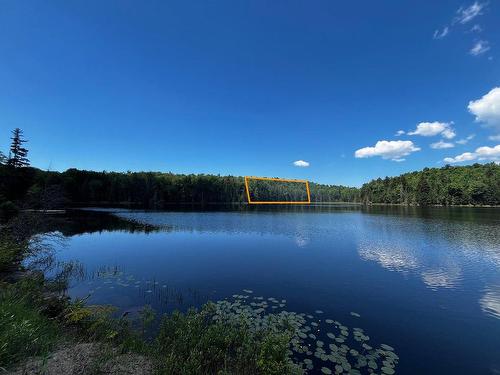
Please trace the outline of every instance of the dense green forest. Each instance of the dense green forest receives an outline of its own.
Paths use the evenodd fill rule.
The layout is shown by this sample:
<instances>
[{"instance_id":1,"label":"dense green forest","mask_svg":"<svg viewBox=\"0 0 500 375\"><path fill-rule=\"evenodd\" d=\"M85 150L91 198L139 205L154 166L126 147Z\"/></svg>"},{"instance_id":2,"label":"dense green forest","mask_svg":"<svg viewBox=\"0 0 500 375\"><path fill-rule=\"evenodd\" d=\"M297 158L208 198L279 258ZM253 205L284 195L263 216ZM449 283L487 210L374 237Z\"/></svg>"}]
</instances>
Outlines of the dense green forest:
<instances>
[{"instance_id":1,"label":"dense green forest","mask_svg":"<svg viewBox=\"0 0 500 375\"><path fill-rule=\"evenodd\" d=\"M500 205L500 165L490 163L488 164L476 164L469 166L461 166L453 167L448 165L442 168L426 168L421 171L408 173L395 177L374 180L363 185L359 192L362 203L382 203L419 205L423 206L430 205Z\"/></svg>"},{"instance_id":2,"label":"dense green forest","mask_svg":"<svg viewBox=\"0 0 500 375\"><path fill-rule=\"evenodd\" d=\"M262 180L248 179L249 193L252 202L258 201L262 201L266 202L271 200L276 201L307 201L307 192L305 183Z\"/></svg>"},{"instance_id":3,"label":"dense green forest","mask_svg":"<svg viewBox=\"0 0 500 375\"><path fill-rule=\"evenodd\" d=\"M29 166L28 151L24 146L26 142L20 129L14 129L8 157L0 152L0 213L14 212L21 208L49 209L72 206L123 206L156 209L166 208L173 204L246 203L247 199L243 177L199 174L179 174L155 172L100 172L72 169L62 172L44 171ZM500 166L490 163L459 167L427 168L419 172L406 173L400 176L373 180L360 188L310 183L311 202L361 202L366 204L379 203L418 205L500 205ZM303 201L307 199L305 184L262 181L250 181L251 199L263 201Z\"/></svg>"},{"instance_id":4,"label":"dense green forest","mask_svg":"<svg viewBox=\"0 0 500 375\"><path fill-rule=\"evenodd\" d=\"M69 205L104 205L108 206L119 205L158 209L173 204L243 203L247 201L243 177L206 175L185 175L169 173L151 172L124 173L84 171L75 169L70 169L64 172L48 172L28 167L19 168L3 165L0 169L0 196L12 202L24 202L28 206L34 208L53 208ZM316 202L332 202L336 201L353 202L358 201L358 189L332 185L311 184L311 199ZM266 189L261 185L254 191L260 200L288 200L305 193L304 183L285 186L277 184L271 188ZM305 200L303 197L294 199Z\"/></svg>"},{"instance_id":5,"label":"dense green forest","mask_svg":"<svg viewBox=\"0 0 500 375\"><path fill-rule=\"evenodd\" d=\"M49 209L75 205L124 206L158 209L164 208L172 204L247 203L244 179L240 177L198 174L189 175L157 172L141 172L131 173L99 172L70 169L64 172L51 172L29 167L28 150L24 145L26 141L20 128L12 131L11 145L8 158L0 151L0 211L12 211L19 208ZM257 193L257 199L286 201L292 199L299 200L298 196L305 193L304 184L269 184L261 183L252 190L252 195ZM359 197L359 189L340 186L311 184L311 200L317 202L356 202Z\"/></svg>"}]
</instances>

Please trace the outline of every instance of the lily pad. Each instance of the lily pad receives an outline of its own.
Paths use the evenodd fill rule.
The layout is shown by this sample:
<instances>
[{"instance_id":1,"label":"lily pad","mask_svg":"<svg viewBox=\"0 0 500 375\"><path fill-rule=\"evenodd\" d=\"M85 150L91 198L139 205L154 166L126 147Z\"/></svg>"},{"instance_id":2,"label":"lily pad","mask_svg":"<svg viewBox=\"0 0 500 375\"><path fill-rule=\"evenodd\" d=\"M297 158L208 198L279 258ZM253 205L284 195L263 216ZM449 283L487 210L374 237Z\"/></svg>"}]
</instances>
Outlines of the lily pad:
<instances>
[{"instance_id":1,"label":"lily pad","mask_svg":"<svg viewBox=\"0 0 500 375\"><path fill-rule=\"evenodd\" d=\"M385 350L394 351L394 348L386 344L382 344L379 346Z\"/></svg>"},{"instance_id":2,"label":"lily pad","mask_svg":"<svg viewBox=\"0 0 500 375\"><path fill-rule=\"evenodd\" d=\"M395 373L394 369L386 367L382 367L381 369L384 374L391 375Z\"/></svg>"}]
</instances>

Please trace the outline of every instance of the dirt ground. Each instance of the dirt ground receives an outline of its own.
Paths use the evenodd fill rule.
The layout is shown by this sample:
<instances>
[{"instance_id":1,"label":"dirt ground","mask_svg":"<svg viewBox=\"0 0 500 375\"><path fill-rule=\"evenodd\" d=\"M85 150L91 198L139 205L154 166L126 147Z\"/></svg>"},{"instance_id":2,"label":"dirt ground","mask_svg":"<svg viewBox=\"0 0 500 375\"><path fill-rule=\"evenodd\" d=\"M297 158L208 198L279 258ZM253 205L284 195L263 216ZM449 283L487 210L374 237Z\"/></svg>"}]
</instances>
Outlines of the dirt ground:
<instances>
[{"instance_id":1,"label":"dirt ground","mask_svg":"<svg viewBox=\"0 0 500 375\"><path fill-rule=\"evenodd\" d=\"M123 354L118 354L116 350L107 348L100 344L94 343L80 343L76 344L67 344L52 353L45 359L35 358L29 359L13 371L6 373L9 375L22 375L27 374L42 375L80 375L95 374L126 375L130 374L147 375L152 374L152 364L148 359L140 355L131 353Z\"/></svg>"}]
</instances>

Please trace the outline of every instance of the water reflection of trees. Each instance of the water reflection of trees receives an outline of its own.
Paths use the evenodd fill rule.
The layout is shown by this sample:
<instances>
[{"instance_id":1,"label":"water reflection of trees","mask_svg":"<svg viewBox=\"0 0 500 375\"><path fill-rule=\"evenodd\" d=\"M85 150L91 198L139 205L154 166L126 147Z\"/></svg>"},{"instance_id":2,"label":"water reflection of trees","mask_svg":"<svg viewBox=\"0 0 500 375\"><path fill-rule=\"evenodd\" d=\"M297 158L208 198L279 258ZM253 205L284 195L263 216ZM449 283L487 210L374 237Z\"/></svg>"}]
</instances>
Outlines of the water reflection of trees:
<instances>
[{"instance_id":1,"label":"water reflection of trees","mask_svg":"<svg viewBox=\"0 0 500 375\"><path fill-rule=\"evenodd\" d=\"M39 228L39 233L49 234L57 232L66 237L83 234L108 232L117 231L132 233L152 233L160 231L167 231L169 227L162 227L161 229L157 226L132 220L127 220L106 212L77 210L70 210L66 215L48 216L43 226Z\"/></svg>"}]
</instances>

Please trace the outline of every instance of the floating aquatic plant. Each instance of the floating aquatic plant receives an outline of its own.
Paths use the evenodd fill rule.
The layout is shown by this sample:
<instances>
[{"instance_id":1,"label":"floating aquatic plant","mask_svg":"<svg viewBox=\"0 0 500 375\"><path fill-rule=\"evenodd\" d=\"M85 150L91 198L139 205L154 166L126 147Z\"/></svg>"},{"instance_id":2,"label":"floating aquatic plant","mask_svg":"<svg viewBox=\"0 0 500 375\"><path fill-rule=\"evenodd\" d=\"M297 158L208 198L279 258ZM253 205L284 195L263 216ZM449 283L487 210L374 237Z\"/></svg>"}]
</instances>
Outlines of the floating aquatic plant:
<instances>
[{"instance_id":1,"label":"floating aquatic plant","mask_svg":"<svg viewBox=\"0 0 500 375\"><path fill-rule=\"evenodd\" d=\"M329 318L322 320L310 314L285 311L286 301L270 297L268 298L235 294L232 300L225 300L217 302L213 319L219 322L229 323L248 327L252 333L267 332L287 332L291 336L289 356L306 373L313 370L316 365L325 374L358 374L380 372L385 375L394 374L399 358L392 347L386 344L381 344L378 348L368 344L370 338L362 328L356 327L351 329L340 322ZM323 310L316 310L315 315L324 314ZM360 318L360 314L352 313L350 315Z\"/></svg>"}]
</instances>

